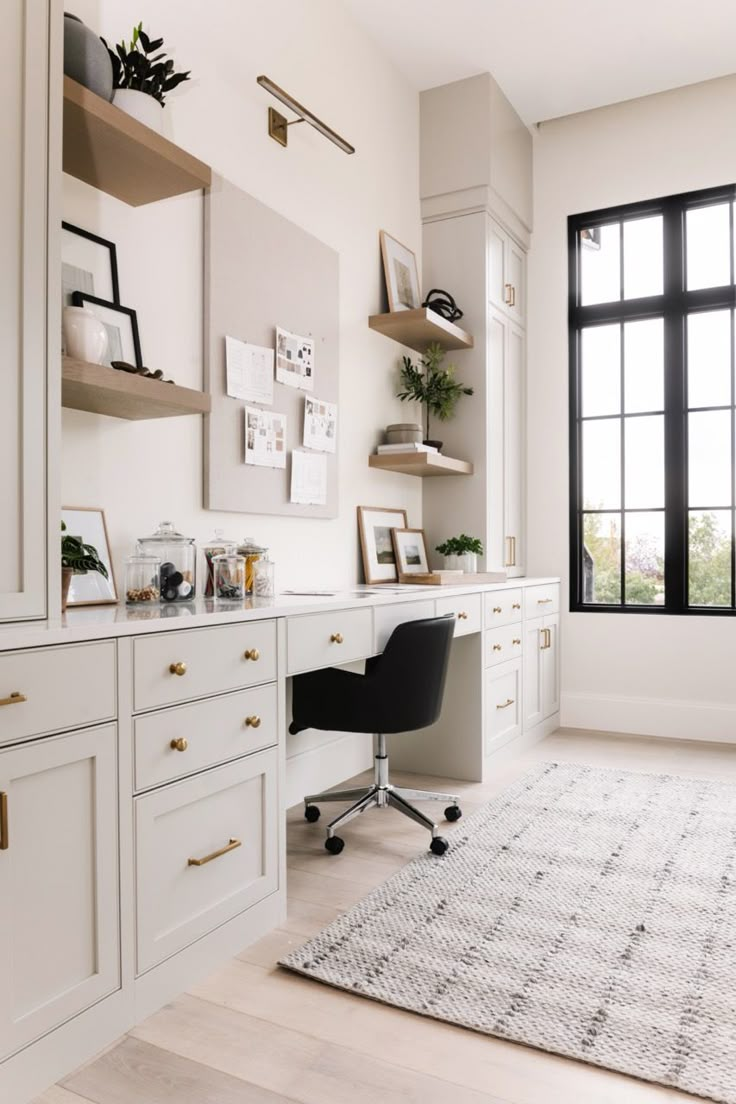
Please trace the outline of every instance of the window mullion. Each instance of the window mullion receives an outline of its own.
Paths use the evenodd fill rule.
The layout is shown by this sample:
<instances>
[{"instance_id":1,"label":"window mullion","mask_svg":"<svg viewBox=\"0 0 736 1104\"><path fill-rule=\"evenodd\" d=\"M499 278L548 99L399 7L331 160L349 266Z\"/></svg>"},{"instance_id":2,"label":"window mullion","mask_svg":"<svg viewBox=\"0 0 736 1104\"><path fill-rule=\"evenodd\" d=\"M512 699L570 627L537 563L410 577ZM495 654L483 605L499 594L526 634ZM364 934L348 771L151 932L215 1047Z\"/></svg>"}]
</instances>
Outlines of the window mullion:
<instances>
[{"instance_id":1,"label":"window mullion","mask_svg":"<svg viewBox=\"0 0 736 1104\"><path fill-rule=\"evenodd\" d=\"M667 202L664 212L664 333L665 393L665 608L671 612L680 612L687 603L687 473L685 322L681 309L681 299L684 287L684 215L682 207L676 202Z\"/></svg>"}]
</instances>

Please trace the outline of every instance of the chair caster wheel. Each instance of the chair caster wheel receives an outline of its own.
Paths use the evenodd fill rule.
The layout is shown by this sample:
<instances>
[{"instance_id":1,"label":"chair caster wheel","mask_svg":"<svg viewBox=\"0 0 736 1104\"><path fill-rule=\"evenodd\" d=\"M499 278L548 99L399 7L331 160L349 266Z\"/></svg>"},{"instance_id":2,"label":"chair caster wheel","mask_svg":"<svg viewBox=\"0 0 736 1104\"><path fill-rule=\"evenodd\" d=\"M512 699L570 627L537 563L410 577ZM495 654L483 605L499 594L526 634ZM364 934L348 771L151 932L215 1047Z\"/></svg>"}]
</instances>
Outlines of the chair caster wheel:
<instances>
[{"instance_id":1,"label":"chair caster wheel","mask_svg":"<svg viewBox=\"0 0 736 1104\"><path fill-rule=\"evenodd\" d=\"M337 855L344 849L344 840L337 836L327 837L325 841L325 848L330 854Z\"/></svg>"},{"instance_id":2,"label":"chair caster wheel","mask_svg":"<svg viewBox=\"0 0 736 1104\"><path fill-rule=\"evenodd\" d=\"M314 805L306 805L304 811L304 818L310 823L314 823L320 819L320 809Z\"/></svg>"},{"instance_id":3,"label":"chair caster wheel","mask_svg":"<svg viewBox=\"0 0 736 1104\"><path fill-rule=\"evenodd\" d=\"M457 805L453 805L446 808L444 813L446 821L454 822L458 820L462 817L462 809Z\"/></svg>"},{"instance_id":4,"label":"chair caster wheel","mask_svg":"<svg viewBox=\"0 0 736 1104\"><path fill-rule=\"evenodd\" d=\"M445 854L449 847L448 841L442 837L435 837L431 840L430 849L435 855L441 855Z\"/></svg>"}]
</instances>

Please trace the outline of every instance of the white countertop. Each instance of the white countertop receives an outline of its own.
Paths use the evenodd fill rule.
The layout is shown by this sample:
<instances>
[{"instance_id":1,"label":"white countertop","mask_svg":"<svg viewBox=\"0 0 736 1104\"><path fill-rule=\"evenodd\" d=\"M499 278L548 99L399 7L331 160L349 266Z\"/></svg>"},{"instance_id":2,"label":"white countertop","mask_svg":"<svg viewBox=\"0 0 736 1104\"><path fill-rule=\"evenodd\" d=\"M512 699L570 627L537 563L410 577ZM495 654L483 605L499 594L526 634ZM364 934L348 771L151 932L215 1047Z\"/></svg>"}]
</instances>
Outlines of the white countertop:
<instances>
[{"instance_id":1,"label":"white countertop","mask_svg":"<svg viewBox=\"0 0 736 1104\"><path fill-rule=\"evenodd\" d=\"M247 598L243 603L231 604L200 597L191 602L153 604L149 607L118 605L72 608L57 621L38 621L0 626L0 652L19 648L72 643L178 629L244 622L366 606L371 607L481 592L506 590L560 582L559 577L533 577L486 584L430 586L388 584L370 587L361 585L337 591L315 588L315 593L285 591L270 599Z\"/></svg>"}]
</instances>

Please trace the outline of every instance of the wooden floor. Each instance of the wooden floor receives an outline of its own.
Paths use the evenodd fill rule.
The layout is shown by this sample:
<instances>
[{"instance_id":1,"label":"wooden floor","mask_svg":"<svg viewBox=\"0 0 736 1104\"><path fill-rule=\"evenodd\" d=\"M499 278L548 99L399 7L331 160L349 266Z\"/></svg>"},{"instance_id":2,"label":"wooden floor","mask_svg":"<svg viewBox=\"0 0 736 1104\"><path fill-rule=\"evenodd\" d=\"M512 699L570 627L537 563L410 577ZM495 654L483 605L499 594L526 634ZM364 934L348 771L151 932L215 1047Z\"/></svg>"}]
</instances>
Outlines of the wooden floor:
<instances>
[{"instance_id":1,"label":"wooden floor","mask_svg":"<svg viewBox=\"0 0 736 1104\"><path fill-rule=\"evenodd\" d=\"M339 857L326 855L320 825L307 825L298 808L289 813L289 908L287 924L241 954L216 975L154 1015L113 1046L40 1098L38 1104L275 1104L298 1101L307 1104L397 1104L403 1102L442 1104L684 1104L694 1097L374 1003L277 969L275 963L282 953L304 941L426 846L424 831L390 810L368 814L345 828L346 849ZM394 782L459 791L467 815L535 762L559 760L736 780L736 751L726 746L560 731L521 757L500 765L493 784L455 784L415 775L395 775Z\"/></svg>"}]
</instances>

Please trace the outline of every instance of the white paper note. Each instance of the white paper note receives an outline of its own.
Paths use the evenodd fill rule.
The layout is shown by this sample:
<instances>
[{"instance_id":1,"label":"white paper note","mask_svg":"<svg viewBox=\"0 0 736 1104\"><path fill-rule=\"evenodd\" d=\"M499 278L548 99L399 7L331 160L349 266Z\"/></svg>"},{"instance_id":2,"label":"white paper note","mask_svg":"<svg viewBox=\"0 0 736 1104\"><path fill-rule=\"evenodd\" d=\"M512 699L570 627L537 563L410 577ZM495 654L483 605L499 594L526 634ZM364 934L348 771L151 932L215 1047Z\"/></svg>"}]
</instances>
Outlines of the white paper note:
<instances>
[{"instance_id":1,"label":"white paper note","mask_svg":"<svg viewBox=\"0 0 736 1104\"><path fill-rule=\"evenodd\" d=\"M314 356L314 342L311 338L295 334L277 327L276 336L276 380L289 386L309 391L313 390Z\"/></svg>"},{"instance_id":2,"label":"white paper note","mask_svg":"<svg viewBox=\"0 0 736 1104\"><path fill-rule=\"evenodd\" d=\"M325 505L327 501L327 458L324 453L308 452L301 450L294 450L292 454L291 477L291 492L290 499L292 503L316 505Z\"/></svg>"},{"instance_id":3,"label":"white paper note","mask_svg":"<svg viewBox=\"0 0 736 1104\"><path fill-rule=\"evenodd\" d=\"M336 449L336 437L337 405L309 396L305 398L303 443L305 448L334 453Z\"/></svg>"},{"instance_id":4,"label":"white paper note","mask_svg":"<svg viewBox=\"0 0 736 1104\"><path fill-rule=\"evenodd\" d=\"M273 401L274 381L274 350L269 348L248 344L230 336L225 336L227 395L244 401L271 405Z\"/></svg>"},{"instance_id":5,"label":"white paper note","mask_svg":"<svg viewBox=\"0 0 736 1104\"><path fill-rule=\"evenodd\" d=\"M287 416L282 413L266 411L251 407L245 407L245 464L279 468L286 468L286 442Z\"/></svg>"}]
</instances>

